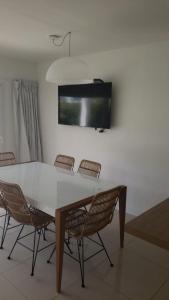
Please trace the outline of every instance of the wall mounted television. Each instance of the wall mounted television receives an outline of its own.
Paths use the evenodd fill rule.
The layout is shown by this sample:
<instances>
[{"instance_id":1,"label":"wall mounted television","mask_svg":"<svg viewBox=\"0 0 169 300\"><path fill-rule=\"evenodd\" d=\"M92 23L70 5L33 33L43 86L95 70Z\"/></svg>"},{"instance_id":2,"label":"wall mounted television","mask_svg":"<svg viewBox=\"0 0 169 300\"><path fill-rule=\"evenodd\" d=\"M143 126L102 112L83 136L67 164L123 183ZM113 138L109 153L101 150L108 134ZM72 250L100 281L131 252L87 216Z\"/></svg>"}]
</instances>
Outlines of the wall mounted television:
<instances>
[{"instance_id":1,"label":"wall mounted television","mask_svg":"<svg viewBox=\"0 0 169 300\"><path fill-rule=\"evenodd\" d=\"M75 85L63 85L58 87L58 123L66 125L74 125L78 126L108 129L111 127L111 117L112 95L112 83L110 82L102 83L79 84Z\"/></svg>"}]
</instances>

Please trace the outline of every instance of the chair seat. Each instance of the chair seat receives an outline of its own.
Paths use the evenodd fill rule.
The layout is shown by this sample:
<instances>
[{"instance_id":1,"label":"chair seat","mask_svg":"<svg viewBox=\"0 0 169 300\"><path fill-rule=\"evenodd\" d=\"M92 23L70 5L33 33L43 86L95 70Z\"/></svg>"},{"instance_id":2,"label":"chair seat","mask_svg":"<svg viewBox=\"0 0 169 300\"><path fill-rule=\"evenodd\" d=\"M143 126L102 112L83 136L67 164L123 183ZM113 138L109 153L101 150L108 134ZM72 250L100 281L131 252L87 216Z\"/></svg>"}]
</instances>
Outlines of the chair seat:
<instances>
[{"instance_id":1,"label":"chair seat","mask_svg":"<svg viewBox=\"0 0 169 300\"><path fill-rule=\"evenodd\" d=\"M99 217L103 216L101 214L97 215L93 215L92 221L88 223L88 227L86 228L84 227L86 219L87 221L87 216L88 212L82 209L79 209L75 211L71 211L70 215L68 216L66 220L66 224L65 228L69 235L77 239L81 238L82 234L87 237L88 236L95 234L96 232L98 229L98 231L104 228L105 227L105 223L107 223L108 222L103 219ZM97 225L97 230L95 229L95 223L99 223L98 222L100 223L99 226Z\"/></svg>"},{"instance_id":2,"label":"chair seat","mask_svg":"<svg viewBox=\"0 0 169 300\"><path fill-rule=\"evenodd\" d=\"M45 226L47 226L51 223L55 222L55 218L40 210L33 207L30 207L30 213L31 211L33 225L37 228L41 228Z\"/></svg>"},{"instance_id":3,"label":"chair seat","mask_svg":"<svg viewBox=\"0 0 169 300\"><path fill-rule=\"evenodd\" d=\"M68 217L67 215L66 221L65 228L69 235L74 237L78 239L80 237L82 230L83 229L86 216L87 212L85 210L81 209L76 209L78 210L72 210L70 211Z\"/></svg>"}]
</instances>

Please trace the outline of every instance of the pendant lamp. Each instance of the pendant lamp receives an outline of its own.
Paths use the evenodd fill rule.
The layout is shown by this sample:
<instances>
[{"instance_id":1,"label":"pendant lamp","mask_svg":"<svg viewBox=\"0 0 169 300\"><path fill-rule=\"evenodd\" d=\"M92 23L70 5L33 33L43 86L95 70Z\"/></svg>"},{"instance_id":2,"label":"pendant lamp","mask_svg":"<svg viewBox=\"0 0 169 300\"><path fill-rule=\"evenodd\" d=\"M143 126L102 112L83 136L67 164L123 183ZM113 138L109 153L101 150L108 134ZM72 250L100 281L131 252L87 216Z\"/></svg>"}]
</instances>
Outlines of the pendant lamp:
<instances>
[{"instance_id":1,"label":"pendant lamp","mask_svg":"<svg viewBox=\"0 0 169 300\"><path fill-rule=\"evenodd\" d=\"M68 32L63 38L61 42L59 44L55 41L59 38L60 40L60 36L55 35L51 35L50 37L52 41L55 46L62 46L66 37L68 36L69 38L69 55L68 57L64 57L56 60L51 64L46 74L46 81L59 84L70 83L75 83L84 81L88 81L90 80L90 76L89 67L86 62L81 59L77 57L71 57L70 52L71 32Z\"/></svg>"}]
</instances>

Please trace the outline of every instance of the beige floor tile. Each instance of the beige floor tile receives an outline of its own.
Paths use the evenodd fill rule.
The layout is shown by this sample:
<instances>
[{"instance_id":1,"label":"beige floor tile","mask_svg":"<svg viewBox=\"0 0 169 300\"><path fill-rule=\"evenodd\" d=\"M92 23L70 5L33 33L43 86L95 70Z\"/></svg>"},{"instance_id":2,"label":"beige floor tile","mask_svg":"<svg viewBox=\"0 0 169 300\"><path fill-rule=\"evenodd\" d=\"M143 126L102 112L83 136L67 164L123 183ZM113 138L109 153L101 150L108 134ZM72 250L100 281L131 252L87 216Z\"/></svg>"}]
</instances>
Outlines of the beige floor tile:
<instances>
[{"instance_id":1,"label":"beige floor tile","mask_svg":"<svg viewBox=\"0 0 169 300\"><path fill-rule=\"evenodd\" d=\"M22 247L18 244L17 245L12 255L12 259L10 260L7 259L8 256L15 240L18 232L11 232L9 231L6 236L6 238L4 244L4 248L0 250L0 273L3 273L15 267L27 259L31 257L31 252L26 249Z\"/></svg>"},{"instance_id":2,"label":"beige floor tile","mask_svg":"<svg viewBox=\"0 0 169 300\"><path fill-rule=\"evenodd\" d=\"M4 244L4 249L2 250L0 250L0 261L2 256L3 261L4 265L6 263L7 267L10 262L11 265L14 263L16 264L21 263L26 260L30 258L32 255L32 253L28 250L17 243L17 244L12 254L11 259L9 262L7 259L6 259L10 252L15 241L17 236L20 229L17 229L17 231L11 232L12 231L7 232L6 238ZM32 249L33 243L33 235L24 238L21 242L26 245L31 247ZM29 228L23 231L23 233L24 235L28 233L28 232L32 232L32 228ZM1 272L4 270L0 269L0 273Z\"/></svg>"},{"instance_id":3,"label":"beige floor tile","mask_svg":"<svg viewBox=\"0 0 169 300\"><path fill-rule=\"evenodd\" d=\"M54 296L56 292L55 283L56 283L55 270L56 269L55 264L47 264L42 256L38 256L35 271L35 273L33 277L30 276L31 268L31 259L29 259L17 266L15 268L4 273L3 276L7 279L22 293L30 300L50 300ZM62 286L66 291L67 286L76 281L77 281L80 275L79 265L75 263L72 264L71 260L65 259L63 269L63 273Z\"/></svg>"},{"instance_id":4,"label":"beige floor tile","mask_svg":"<svg viewBox=\"0 0 169 300\"><path fill-rule=\"evenodd\" d=\"M79 264L74 261L66 255L64 256L63 279L62 286L63 294L56 296L55 285L55 255L50 265L46 263L50 253L51 249L47 249L38 255L34 278L30 276L31 264L31 252L18 245L13 255L13 260L9 261L6 258L16 237L17 229L8 232L6 243L4 245L4 250L0 251L0 300L26 300L50 300L54 299L63 300L83 300L87 299L108 300L168 300L169 298L169 271L169 253L166 251L126 233L125 236L125 246L123 250L120 249L119 232L119 223L118 213L116 210L113 223L104 230L101 234L115 267L111 269L104 252L101 253L89 261L85 264L86 284L86 289L81 288L81 282ZM85 252L88 256L98 249L96 245L86 240L85 243ZM46 235L48 242L54 241L56 235L48 231ZM29 246L32 246L33 236L29 236L24 242ZM75 242L71 241L71 247L75 255L77 253ZM46 245L47 242L41 240L41 246ZM127 220L133 219L133 216L127 215ZM30 229L26 227L25 231L28 232ZM0 217L0 223L2 222Z\"/></svg>"},{"instance_id":5,"label":"beige floor tile","mask_svg":"<svg viewBox=\"0 0 169 300\"><path fill-rule=\"evenodd\" d=\"M63 294L57 295L51 300L66 300L70 299L71 300L84 300L86 299L90 300L94 299L101 300L113 300L111 299L118 300L128 300L130 299L126 297L120 293L113 290L108 284L104 282L100 279L95 277L95 276L88 274L86 274L87 280L86 287L82 288L79 282L80 281L76 282L67 288L67 290L63 290Z\"/></svg>"},{"instance_id":6,"label":"beige floor tile","mask_svg":"<svg viewBox=\"0 0 169 300\"><path fill-rule=\"evenodd\" d=\"M0 277L0 299L3 300L11 300L9 299L16 300L27 300L27 298L22 295L24 294L22 294L18 291L17 290L10 282L1 276Z\"/></svg>"},{"instance_id":7,"label":"beige floor tile","mask_svg":"<svg viewBox=\"0 0 169 300\"><path fill-rule=\"evenodd\" d=\"M38 267L35 269L35 273L34 278L30 276L31 265L31 261L28 262L23 264L21 264L14 269L3 274L4 277L15 286L17 290L25 296L29 300L51 300L52 298L55 294L55 269L48 265L44 266L43 264L37 264Z\"/></svg>"},{"instance_id":8,"label":"beige floor tile","mask_svg":"<svg viewBox=\"0 0 169 300\"><path fill-rule=\"evenodd\" d=\"M5 272L4 276L12 283L16 286L18 290L22 292L25 296L28 295L28 299L34 300L35 299L46 300L50 299L55 293L55 256L52 260L53 263L49 265L46 262L47 259L51 250L47 249L45 251L40 253L37 260L34 279L30 277L31 259L26 260L21 263L13 269L8 272ZM68 286L76 281L76 285L74 285L74 291L76 294L76 287L79 286L79 288L81 283L80 276L80 271L79 264L77 263L69 257L65 255L64 257L63 274L63 288L66 292ZM90 272L99 266L106 258L104 253L103 253L96 256L92 259L87 262L85 268L86 273L90 275ZM86 239L85 248L85 253L88 255L92 254L97 248L98 246L87 240ZM74 255L76 250L75 246L71 240L71 248L73 249ZM18 260L18 251L16 248L15 256L15 260ZM47 232L47 240L50 241L50 233ZM118 299L122 299L118 292ZM112 295L115 292L111 291ZM53 237L51 234L51 241ZM73 292L73 286L71 290ZM95 286L92 288L95 289ZM90 291L91 293L92 287ZM93 293L95 292L93 289Z\"/></svg>"},{"instance_id":9,"label":"beige floor tile","mask_svg":"<svg viewBox=\"0 0 169 300\"><path fill-rule=\"evenodd\" d=\"M150 260L156 264L158 264L163 267L169 269L169 251L166 250L156 246L150 243L136 237L130 245L127 245L127 248L131 250L133 252L135 252L144 257Z\"/></svg>"},{"instance_id":10,"label":"beige floor tile","mask_svg":"<svg viewBox=\"0 0 169 300\"><path fill-rule=\"evenodd\" d=\"M134 300L149 300L152 296L159 288L165 281L169 276L169 271L136 254L135 252L127 248L117 253L112 258L115 263L115 268L110 268L107 264L103 264L94 271L97 271L97 276L99 276L107 283L115 287L116 291L119 291L126 295L130 298Z\"/></svg>"},{"instance_id":11,"label":"beige floor tile","mask_svg":"<svg viewBox=\"0 0 169 300\"><path fill-rule=\"evenodd\" d=\"M7 258L8 253L4 250L0 250L0 273L3 273L11 269L15 268L18 264L18 262L14 260L9 261Z\"/></svg>"},{"instance_id":12,"label":"beige floor tile","mask_svg":"<svg viewBox=\"0 0 169 300\"><path fill-rule=\"evenodd\" d=\"M153 300L168 300L169 298L169 279L160 289L157 294L156 293L152 299Z\"/></svg>"},{"instance_id":13,"label":"beige floor tile","mask_svg":"<svg viewBox=\"0 0 169 300\"><path fill-rule=\"evenodd\" d=\"M79 263L75 261L70 257L65 254L63 260L63 282L65 282L68 284L78 279L79 279L80 282L80 270ZM102 262L105 260L105 255L104 253L100 253L100 254L89 260L85 263L85 267L87 273L94 269ZM93 254L97 249L98 251L98 246L94 244L89 241L86 241L85 246L85 253L86 257ZM46 250L44 254L42 252L40 255L38 261L41 261L45 265L51 251L47 250ZM76 243L72 242L71 240L70 245L70 246L73 252L73 254L76 258L78 257ZM52 259L51 264L52 268L55 268L55 253ZM67 251L66 247L65 248Z\"/></svg>"}]
</instances>

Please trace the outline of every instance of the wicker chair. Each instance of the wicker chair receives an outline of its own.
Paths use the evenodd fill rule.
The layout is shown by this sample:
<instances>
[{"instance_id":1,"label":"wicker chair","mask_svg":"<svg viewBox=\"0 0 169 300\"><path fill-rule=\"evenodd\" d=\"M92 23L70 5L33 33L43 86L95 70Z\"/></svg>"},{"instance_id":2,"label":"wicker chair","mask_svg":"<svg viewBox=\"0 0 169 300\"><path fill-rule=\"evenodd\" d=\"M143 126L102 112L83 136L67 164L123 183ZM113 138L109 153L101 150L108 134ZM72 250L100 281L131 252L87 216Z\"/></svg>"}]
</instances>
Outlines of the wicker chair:
<instances>
[{"instance_id":1,"label":"wicker chair","mask_svg":"<svg viewBox=\"0 0 169 300\"><path fill-rule=\"evenodd\" d=\"M64 155L58 154L56 158L54 164L55 167L63 168L69 170L73 170L75 160L74 157Z\"/></svg>"},{"instance_id":2,"label":"wicker chair","mask_svg":"<svg viewBox=\"0 0 169 300\"><path fill-rule=\"evenodd\" d=\"M92 176L98 178L99 178L100 173L101 169L101 164L97 162L86 160L83 159L80 164L78 170L78 172L85 175Z\"/></svg>"},{"instance_id":3,"label":"wicker chair","mask_svg":"<svg viewBox=\"0 0 169 300\"><path fill-rule=\"evenodd\" d=\"M39 245L41 234L43 234L44 230L49 224L54 222L54 218L47 214L31 206L28 206L27 202L24 196L20 187L15 184L11 184L0 181L0 191L1 199L10 216L14 218L20 225L22 225L16 240L12 248L8 257L9 260L13 251L17 243L27 248L32 251L33 255L32 256L32 265L31 276L35 275L34 274L34 270L37 256L38 252L54 244L54 242L44 247L39 250ZM34 227L34 239L33 250L20 243L20 240L32 233L26 234L28 235L21 236L21 234L25 225L30 225Z\"/></svg>"},{"instance_id":4,"label":"wicker chair","mask_svg":"<svg viewBox=\"0 0 169 300\"><path fill-rule=\"evenodd\" d=\"M85 287L84 282L84 262L91 258L98 253L104 250L107 257L111 267L114 266L113 265L99 233L99 231L106 227L107 225L111 223L114 213L115 208L120 196L121 190L121 186L116 188L105 192L100 193L93 197L91 205L89 211L79 210L70 211L66 219L66 223L65 228L69 235L77 241L78 258L72 256L68 253L64 252L80 263L80 267L82 287ZM87 238L98 245L100 248L97 252L86 258L84 256L84 238ZM94 240L89 236L97 234L99 242ZM56 248L54 248L47 262L49 263L54 252Z\"/></svg>"},{"instance_id":5,"label":"wicker chair","mask_svg":"<svg viewBox=\"0 0 169 300\"><path fill-rule=\"evenodd\" d=\"M3 202L3 200L1 196L1 192L0 195L0 208L3 208L5 210L5 214L1 215L0 217L4 217L4 221L3 226L0 226L2 230L2 233L0 245L0 249L3 249L3 246L6 234L6 229L7 219L9 224L9 220L7 211L5 206Z\"/></svg>"},{"instance_id":6,"label":"wicker chair","mask_svg":"<svg viewBox=\"0 0 169 300\"><path fill-rule=\"evenodd\" d=\"M1 153L0 154L0 166L5 166L13 164L17 163L16 162L15 156L13 152L3 152Z\"/></svg>"},{"instance_id":7,"label":"wicker chair","mask_svg":"<svg viewBox=\"0 0 169 300\"><path fill-rule=\"evenodd\" d=\"M15 164L16 162L15 156L13 152L1 152L0 155L0 167L3 166L12 165L10 164ZM5 227L8 222L8 226L9 225L9 221L10 219L7 212L6 208L5 208L1 198L0 199L0 208L3 208L5 210L5 214L0 215L0 217L4 217L4 223L2 227L0 228L3 230L0 245L0 249L4 248L3 247L3 244L5 239L5 235L6 229ZM15 227L14 225L11 229Z\"/></svg>"}]
</instances>

